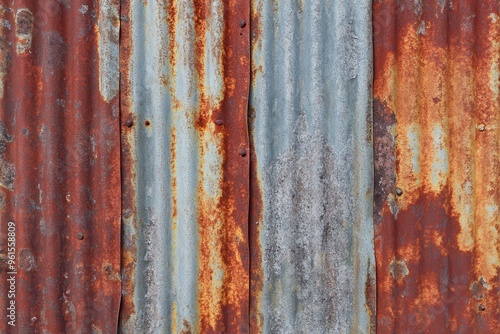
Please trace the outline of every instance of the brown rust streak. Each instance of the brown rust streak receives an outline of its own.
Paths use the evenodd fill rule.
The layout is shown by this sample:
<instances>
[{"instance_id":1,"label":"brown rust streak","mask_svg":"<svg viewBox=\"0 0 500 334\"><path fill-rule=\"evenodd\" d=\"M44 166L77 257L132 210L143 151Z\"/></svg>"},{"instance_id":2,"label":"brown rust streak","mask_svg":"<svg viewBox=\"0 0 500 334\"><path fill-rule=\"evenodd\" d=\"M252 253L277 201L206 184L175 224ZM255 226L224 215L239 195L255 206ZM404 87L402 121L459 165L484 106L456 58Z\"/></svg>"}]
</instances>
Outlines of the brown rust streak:
<instances>
[{"instance_id":1,"label":"brown rust streak","mask_svg":"<svg viewBox=\"0 0 500 334\"><path fill-rule=\"evenodd\" d=\"M226 1L227 8L225 20L224 51L224 72L226 92L221 108L226 123L227 135L225 139L226 157L223 167L223 174L226 181L223 187L222 195L226 200L226 209L229 219L225 247L223 256L227 269L227 274L224 278L224 284L229 288L224 290L226 303L224 310L227 332L249 333L249 262L248 227L249 205L249 155L241 155L242 150L249 151L247 116L249 87L250 81L250 46L249 27L248 23L245 28L240 28L239 24L242 19L249 23L250 15L249 1Z\"/></svg>"},{"instance_id":2,"label":"brown rust streak","mask_svg":"<svg viewBox=\"0 0 500 334\"><path fill-rule=\"evenodd\" d=\"M200 106L196 126L202 139L201 154L207 153L203 137L211 138L218 144L218 150L222 160L222 173L220 177L221 194L214 204L213 200L206 201L207 194L201 192L199 201L200 247L200 279L199 283L200 331L204 333L218 333L223 332L248 333L249 283L248 218L249 182L249 155L241 154L242 150L249 150L248 144L247 115L249 80L249 57L250 57L248 28L242 29L238 24L243 19L249 22L249 3L240 1L224 1L224 20L222 64L221 74L223 75L224 88L222 101L214 105L205 94L204 77L205 55L213 50L206 50L205 39L207 16L206 2L195 1L195 17L197 36L196 44L197 68L200 85ZM218 118L223 120L223 126L215 127L214 123ZM222 279L214 272L214 268L223 273Z\"/></svg>"},{"instance_id":3,"label":"brown rust streak","mask_svg":"<svg viewBox=\"0 0 500 334\"><path fill-rule=\"evenodd\" d=\"M250 171L250 198L249 231L250 257L251 255L250 266L251 273L250 296L250 329L252 333L262 333L264 320L262 312L262 300L261 296L263 289L264 270L262 264L262 249L260 239L260 231L262 224L263 207L262 190L258 173L258 163L254 140L254 129L255 109L249 113L253 116L249 118L250 138L251 147L250 154L251 158Z\"/></svg>"},{"instance_id":4,"label":"brown rust streak","mask_svg":"<svg viewBox=\"0 0 500 334\"><path fill-rule=\"evenodd\" d=\"M122 185L122 227L131 225L133 229L137 230L137 209L135 205L135 189L134 180L136 179L134 166L135 164L132 146L133 134L137 121L130 113L132 103L131 98L130 65L130 60L133 51L132 49L131 26L129 18L131 9L130 1L122 1L120 13L121 17L126 19L121 21L120 38L120 113L121 135L121 163ZM135 280L137 256L137 239L130 234L127 229L122 228L121 268L122 284L122 295L120 313L120 327L124 330L133 330L135 313L134 297L136 284Z\"/></svg>"},{"instance_id":5,"label":"brown rust streak","mask_svg":"<svg viewBox=\"0 0 500 334\"><path fill-rule=\"evenodd\" d=\"M498 142L498 71L500 19L497 1L468 1L454 2L434 0L425 2L383 0L374 2L375 80L374 84L375 148L375 203L377 274L377 329L383 333L416 332L495 332L499 326L499 240L498 206L500 198L497 188L499 171ZM476 294L478 282L485 282L480 294ZM403 194L396 195L395 187L403 190Z\"/></svg>"}]
</instances>

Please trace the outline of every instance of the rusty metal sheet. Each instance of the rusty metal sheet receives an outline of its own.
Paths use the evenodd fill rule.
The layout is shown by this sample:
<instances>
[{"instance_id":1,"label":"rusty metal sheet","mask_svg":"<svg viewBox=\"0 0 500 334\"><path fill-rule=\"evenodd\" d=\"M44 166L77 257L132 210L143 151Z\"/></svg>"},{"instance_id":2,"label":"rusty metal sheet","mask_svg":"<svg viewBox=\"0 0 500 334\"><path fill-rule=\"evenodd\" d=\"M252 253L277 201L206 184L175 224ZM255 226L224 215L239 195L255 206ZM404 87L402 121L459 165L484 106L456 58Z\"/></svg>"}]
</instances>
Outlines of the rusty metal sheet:
<instances>
[{"instance_id":1,"label":"rusty metal sheet","mask_svg":"<svg viewBox=\"0 0 500 334\"><path fill-rule=\"evenodd\" d=\"M251 246L251 328L254 333L368 333L374 331L375 302L374 297L375 264L373 244L372 205L372 166L371 99L372 65L371 1L288 1L252 0L252 77L249 112L252 143L250 236Z\"/></svg>"},{"instance_id":2,"label":"rusty metal sheet","mask_svg":"<svg viewBox=\"0 0 500 334\"><path fill-rule=\"evenodd\" d=\"M499 147L499 45L500 17L498 1L448 1L444 0L414 1L379 0L374 2L375 80L374 87L375 147L375 204L377 275L377 330L384 333L496 333L499 327L499 203L498 185Z\"/></svg>"},{"instance_id":3,"label":"rusty metal sheet","mask_svg":"<svg viewBox=\"0 0 500 334\"><path fill-rule=\"evenodd\" d=\"M120 328L123 333L156 333L160 332L183 333L247 333L249 329L249 261L248 238L249 174L249 146L247 124L248 93L250 73L249 2L224 0L203 1L181 0L175 1L134 0L122 2L121 64L122 80L121 99L123 187L123 256L123 294Z\"/></svg>"},{"instance_id":4,"label":"rusty metal sheet","mask_svg":"<svg viewBox=\"0 0 500 334\"><path fill-rule=\"evenodd\" d=\"M111 333L116 331L120 301L120 148L118 94L118 37L119 32L118 1L112 0L39 1L22 0L18 1L0 1L0 270L0 333ZM11 310L6 309L15 301L15 328L9 325ZM15 296L11 298L12 285L6 279L15 276Z\"/></svg>"}]
</instances>

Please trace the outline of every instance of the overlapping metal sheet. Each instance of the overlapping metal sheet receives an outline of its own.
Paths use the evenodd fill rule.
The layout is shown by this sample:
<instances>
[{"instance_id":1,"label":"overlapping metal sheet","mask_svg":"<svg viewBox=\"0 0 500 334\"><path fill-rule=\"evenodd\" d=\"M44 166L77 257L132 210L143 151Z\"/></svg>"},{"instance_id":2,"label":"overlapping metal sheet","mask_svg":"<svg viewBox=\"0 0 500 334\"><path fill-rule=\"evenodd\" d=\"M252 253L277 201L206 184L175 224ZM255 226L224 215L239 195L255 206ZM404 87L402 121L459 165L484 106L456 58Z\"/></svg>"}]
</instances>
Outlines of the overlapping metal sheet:
<instances>
[{"instance_id":1,"label":"overlapping metal sheet","mask_svg":"<svg viewBox=\"0 0 500 334\"><path fill-rule=\"evenodd\" d=\"M122 6L123 25L122 30L122 108L124 193L123 208L123 298L120 330L129 333L187 332L202 333L247 333L249 329L249 257L248 240L249 172L249 146L247 126L248 91L250 74L249 2L224 0L204 1L183 0L166 2L135 0Z\"/></svg>"},{"instance_id":2,"label":"overlapping metal sheet","mask_svg":"<svg viewBox=\"0 0 500 334\"><path fill-rule=\"evenodd\" d=\"M371 84L372 78L371 1L288 1L252 0L252 81L249 113L253 146L252 153L252 176L250 228L252 259L252 331L268 333L368 333L374 330L374 301L375 267L372 222L372 181Z\"/></svg>"},{"instance_id":3,"label":"overlapping metal sheet","mask_svg":"<svg viewBox=\"0 0 500 334\"><path fill-rule=\"evenodd\" d=\"M0 298L0 332L33 333L110 333L116 330L120 300L120 150L118 95L118 36L119 30L118 1L107 0L45 1L0 1L0 259L1 263ZM8 307L14 300L16 308L15 328L8 324ZM10 221L15 224L16 245L7 239ZM15 297L10 296L11 285L6 279L15 276ZM15 263L8 263L15 257Z\"/></svg>"},{"instance_id":4,"label":"overlapping metal sheet","mask_svg":"<svg viewBox=\"0 0 500 334\"><path fill-rule=\"evenodd\" d=\"M251 26L249 20L249 2L214 1L200 2L184 0L165 3L158 1L131 1L122 10L122 78L122 115L124 179L123 220L123 295L121 330L125 332L248 332L250 295L252 307L251 331L255 332L324 331L371 331L373 318L374 256L372 244L371 75L371 7L368 0L356 5L337 1L289 4L280 4L269 1L254 1ZM249 102L254 147L250 157L247 119ZM254 162L252 188L249 181L249 158ZM247 99L250 72L253 76L251 101ZM252 32L253 61L250 68L250 28ZM251 250L252 276L249 280ZM247 234L254 236L250 244Z\"/></svg>"},{"instance_id":5,"label":"overlapping metal sheet","mask_svg":"<svg viewBox=\"0 0 500 334\"><path fill-rule=\"evenodd\" d=\"M380 0L374 3L375 78L374 89L375 149L375 177L377 281L377 330L382 333L493 333L499 330L499 200L499 64L500 3L496 1L447 1L441 0L419 1Z\"/></svg>"}]
</instances>

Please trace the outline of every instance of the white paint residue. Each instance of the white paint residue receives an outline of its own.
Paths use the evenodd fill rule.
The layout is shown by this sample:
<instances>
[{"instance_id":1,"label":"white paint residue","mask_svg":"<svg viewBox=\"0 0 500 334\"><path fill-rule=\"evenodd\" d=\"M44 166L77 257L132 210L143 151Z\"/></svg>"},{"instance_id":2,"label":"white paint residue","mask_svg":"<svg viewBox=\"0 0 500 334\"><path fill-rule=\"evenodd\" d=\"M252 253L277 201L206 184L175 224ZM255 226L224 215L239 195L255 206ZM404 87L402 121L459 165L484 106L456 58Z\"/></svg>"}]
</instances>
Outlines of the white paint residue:
<instances>
[{"instance_id":1,"label":"white paint residue","mask_svg":"<svg viewBox=\"0 0 500 334\"><path fill-rule=\"evenodd\" d=\"M102 0L99 11L98 30L99 74L99 88L101 95L106 102L109 102L115 98L119 90L119 30L120 20L117 6L113 5L112 0Z\"/></svg>"}]
</instances>

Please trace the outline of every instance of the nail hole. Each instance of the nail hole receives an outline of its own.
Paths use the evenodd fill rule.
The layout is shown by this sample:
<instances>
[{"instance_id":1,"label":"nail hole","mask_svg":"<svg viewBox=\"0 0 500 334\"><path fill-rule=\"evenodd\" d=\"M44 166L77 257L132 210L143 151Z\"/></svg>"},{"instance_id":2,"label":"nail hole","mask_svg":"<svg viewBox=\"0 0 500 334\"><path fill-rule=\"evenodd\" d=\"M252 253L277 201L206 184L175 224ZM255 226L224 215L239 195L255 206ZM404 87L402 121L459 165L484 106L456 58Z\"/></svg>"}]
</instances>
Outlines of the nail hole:
<instances>
[{"instance_id":1,"label":"nail hole","mask_svg":"<svg viewBox=\"0 0 500 334\"><path fill-rule=\"evenodd\" d=\"M84 238L84 236L82 232L78 232L77 234L77 238L80 240L83 240Z\"/></svg>"},{"instance_id":2,"label":"nail hole","mask_svg":"<svg viewBox=\"0 0 500 334\"><path fill-rule=\"evenodd\" d=\"M245 148L241 148L239 151L239 155L242 157L245 157L247 154L247 152Z\"/></svg>"},{"instance_id":3,"label":"nail hole","mask_svg":"<svg viewBox=\"0 0 500 334\"><path fill-rule=\"evenodd\" d=\"M150 126L150 124L151 124L149 120L146 120L145 123L146 126Z\"/></svg>"}]
</instances>

